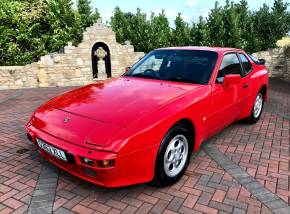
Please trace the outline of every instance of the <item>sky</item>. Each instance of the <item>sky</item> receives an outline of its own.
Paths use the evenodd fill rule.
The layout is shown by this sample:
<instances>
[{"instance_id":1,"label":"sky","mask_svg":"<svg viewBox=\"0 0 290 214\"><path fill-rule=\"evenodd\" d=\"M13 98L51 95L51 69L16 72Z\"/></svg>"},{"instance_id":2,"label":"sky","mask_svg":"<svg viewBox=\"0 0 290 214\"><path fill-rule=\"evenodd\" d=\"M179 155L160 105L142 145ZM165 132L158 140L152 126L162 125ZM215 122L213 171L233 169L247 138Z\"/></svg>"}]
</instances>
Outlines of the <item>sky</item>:
<instances>
[{"instance_id":1,"label":"sky","mask_svg":"<svg viewBox=\"0 0 290 214\"><path fill-rule=\"evenodd\" d=\"M163 8L169 20L171 25L173 25L176 15L180 12L184 20L188 22L197 21L199 16L206 17L208 13L214 6L216 0L91 0L91 4L93 8L98 8L102 18L103 22L109 21L113 13L114 7L119 6L123 12L136 12L136 8L141 8L141 10L149 15L151 14L151 11L155 13L159 13ZM257 10L265 3L271 6L273 5L274 0L248 0L249 10ZM219 1L220 5L224 4L226 0L221 0L223 1ZM239 2L239 0L234 0L234 2Z\"/></svg>"}]
</instances>

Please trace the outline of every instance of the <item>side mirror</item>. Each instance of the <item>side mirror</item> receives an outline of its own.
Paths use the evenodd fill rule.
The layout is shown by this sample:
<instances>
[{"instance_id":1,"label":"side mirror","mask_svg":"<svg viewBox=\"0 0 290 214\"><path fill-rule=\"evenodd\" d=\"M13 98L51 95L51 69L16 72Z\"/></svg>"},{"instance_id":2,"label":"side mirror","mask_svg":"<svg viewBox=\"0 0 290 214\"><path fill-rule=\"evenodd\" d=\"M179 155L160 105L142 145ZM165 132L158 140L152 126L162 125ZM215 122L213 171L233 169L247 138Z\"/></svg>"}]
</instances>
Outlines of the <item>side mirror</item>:
<instances>
[{"instance_id":1,"label":"side mirror","mask_svg":"<svg viewBox=\"0 0 290 214\"><path fill-rule=\"evenodd\" d=\"M233 84L239 83L241 80L241 76L238 74L229 74L224 76L223 85L226 86Z\"/></svg>"},{"instance_id":2,"label":"side mirror","mask_svg":"<svg viewBox=\"0 0 290 214\"><path fill-rule=\"evenodd\" d=\"M266 63L265 59L257 59L259 60L259 64L262 65L264 65Z\"/></svg>"}]
</instances>

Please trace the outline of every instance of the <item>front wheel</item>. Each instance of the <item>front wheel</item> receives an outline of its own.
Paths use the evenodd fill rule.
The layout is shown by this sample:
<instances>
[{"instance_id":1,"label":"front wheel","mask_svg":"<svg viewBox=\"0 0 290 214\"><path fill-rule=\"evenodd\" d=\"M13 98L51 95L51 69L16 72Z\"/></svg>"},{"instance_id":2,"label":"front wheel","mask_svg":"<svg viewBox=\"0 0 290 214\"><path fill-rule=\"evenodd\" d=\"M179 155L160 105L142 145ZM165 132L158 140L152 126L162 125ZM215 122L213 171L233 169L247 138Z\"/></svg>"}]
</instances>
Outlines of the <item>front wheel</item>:
<instances>
[{"instance_id":1,"label":"front wheel","mask_svg":"<svg viewBox=\"0 0 290 214\"><path fill-rule=\"evenodd\" d=\"M159 186L166 186L171 185L178 181L184 173L188 165L192 150L193 149L192 136L186 127L182 124L177 124L172 128L170 129L163 139L158 152L155 167L155 173L153 183Z\"/></svg>"},{"instance_id":2,"label":"front wheel","mask_svg":"<svg viewBox=\"0 0 290 214\"><path fill-rule=\"evenodd\" d=\"M256 123L259 119L262 113L264 102L263 94L260 92L259 92L255 100L252 110L251 114L246 120L247 122L251 124Z\"/></svg>"}]
</instances>

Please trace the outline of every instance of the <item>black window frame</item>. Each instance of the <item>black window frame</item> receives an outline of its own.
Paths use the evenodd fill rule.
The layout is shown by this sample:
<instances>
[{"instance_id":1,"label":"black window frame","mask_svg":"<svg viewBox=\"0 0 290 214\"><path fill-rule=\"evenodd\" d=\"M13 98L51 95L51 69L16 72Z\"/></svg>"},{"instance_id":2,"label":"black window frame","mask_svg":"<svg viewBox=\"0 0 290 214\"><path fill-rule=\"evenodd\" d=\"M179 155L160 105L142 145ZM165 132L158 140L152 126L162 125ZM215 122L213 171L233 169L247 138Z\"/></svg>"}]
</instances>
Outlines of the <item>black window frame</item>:
<instances>
[{"instance_id":1,"label":"black window frame","mask_svg":"<svg viewBox=\"0 0 290 214\"><path fill-rule=\"evenodd\" d=\"M240 77L241 75L241 78L245 77L245 73L243 67L241 63L241 60L238 54L238 52L226 52L223 56L220 64L218 68L218 71L217 76L215 82L215 84L221 84L224 82L219 82L217 81L219 70L220 72L220 67L222 63L225 56L231 54L235 54L237 56L240 66L241 72Z\"/></svg>"},{"instance_id":2,"label":"black window frame","mask_svg":"<svg viewBox=\"0 0 290 214\"><path fill-rule=\"evenodd\" d=\"M251 62L247 56L247 54L240 52L237 53L241 66L241 67L243 71L243 77L242 78L246 76L252 72L253 70L253 66ZM246 72L243 65L242 60L240 56L240 53L242 56L243 54L246 59L247 59L251 66L251 70L248 72Z\"/></svg>"}]
</instances>

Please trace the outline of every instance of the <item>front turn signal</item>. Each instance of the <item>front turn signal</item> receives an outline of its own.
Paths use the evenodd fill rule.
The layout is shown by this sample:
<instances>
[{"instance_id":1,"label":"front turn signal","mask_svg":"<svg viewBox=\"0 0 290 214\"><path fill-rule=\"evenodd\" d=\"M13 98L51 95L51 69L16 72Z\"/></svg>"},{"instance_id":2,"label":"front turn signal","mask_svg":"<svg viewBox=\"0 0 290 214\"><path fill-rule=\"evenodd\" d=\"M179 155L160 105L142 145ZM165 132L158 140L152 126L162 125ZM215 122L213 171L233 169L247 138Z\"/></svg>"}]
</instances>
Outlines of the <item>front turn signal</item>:
<instances>
[{"instance_id":1,"label":"front turn signal","mask_svg":"<svg viewBox=\"0 0 290 214\"><path fill-rule=\"evenodd\" d=\"M97 162L97 166L101 168L105 168L114 167L115 165L115 160L113 159L109 159L111 160L98 160Z\"/></svg>"}]
</instances>

